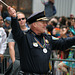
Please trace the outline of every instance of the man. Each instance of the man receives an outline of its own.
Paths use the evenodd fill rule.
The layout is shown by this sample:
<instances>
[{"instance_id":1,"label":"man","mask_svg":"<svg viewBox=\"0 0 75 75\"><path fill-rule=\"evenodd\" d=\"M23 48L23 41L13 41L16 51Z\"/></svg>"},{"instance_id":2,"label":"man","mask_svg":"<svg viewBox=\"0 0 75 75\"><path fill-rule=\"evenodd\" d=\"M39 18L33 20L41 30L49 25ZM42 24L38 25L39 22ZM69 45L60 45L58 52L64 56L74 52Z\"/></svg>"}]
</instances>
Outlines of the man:
<instances>
[{"instance_id":1,"label":"man","mask_svg":"<svg viewBox=\"0 0 75 75\"><path fill-rule=\"evenodd\" d=\"M9 33L11 30L11 24L10 26L11 22L11 17L6 17L4 20L4 24L3 28L4 28L7 34L7 38L9 34Z\"/></svg>"},{"instance_id":2,"label":"man","mask_svg":"<svg viewBox=\"0 0 75 75\"><path fill-rule=\"evenodd\" d=\"M19 48L20 58L21 64L21 68L24 72L24 74L22 75L26 75L28 73L35 75L35 74L38 75L43 74L41 75L46 74L48 74L49 68L49 62L51 51L52 50L64 50L70 47L75 44L75 37L63 39L53 40L51 35L49 35L45 34L45 30L47 25L47 21L48 21L47 17L45 17L45 13L44 12L40 12L35 14L32 14L27 20L27 22L30 26L30 30L25 33L24 34L20 28L18 21L17 22L16 11L14 9L9 6L8 9L9 14L12 16L12 24L11 22L12 32L13 36L17 43Z\"/></svg>"},{"instance_id":3,"label":"man","mask_svg":"<svg viewBox=\"0 0 75 75\"><path fill-rule=\"evenodd\" d=\"M20 60L18 48L17 44L13 38L13 36L11 32L8 37L8 43L10 56L12 60L13 65L12 72L9 74L14 75L18 75L18 71L20 70ZM24 13L20 12L17 12L17 18L21 29L24 33L28 28L24 25L26 24L26 19Z\"/></svg>"},{"instance_id":4,"label":"man","mask_svg":"<svg viewBox=\"0 0 75 75\"><path fill-rule=\"evenodd\" d=\"M45 0L41 0L42 4L43 3L45 7L45 14L46 12L45 16L48 17L50 17L56 14L56 9L54 5L54 0L48 0L46 3Z\"/></svg>"}]
</instances>

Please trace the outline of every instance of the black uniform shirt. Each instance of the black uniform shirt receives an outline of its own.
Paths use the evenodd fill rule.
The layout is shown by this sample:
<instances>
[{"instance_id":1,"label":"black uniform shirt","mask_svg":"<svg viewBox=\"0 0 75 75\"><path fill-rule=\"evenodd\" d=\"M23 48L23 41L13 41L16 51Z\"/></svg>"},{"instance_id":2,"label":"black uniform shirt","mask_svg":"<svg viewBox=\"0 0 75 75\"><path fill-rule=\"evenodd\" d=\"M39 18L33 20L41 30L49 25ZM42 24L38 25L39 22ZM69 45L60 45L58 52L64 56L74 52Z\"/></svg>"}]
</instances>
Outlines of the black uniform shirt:
<instances>
[{"instance_id":1,"label":"black uniform shirt","mask_svg":"<svg viewBox=\"0 0 75 75\"><path fill-rule=\"evenodd\" d=\"M33 73L47 73L49 69L48 65L49 67L49 61L51 50L50 52L51 48L50 50L50 45L48 42L47 47L47 51L48 49L47 53L45 53L43 52L43 48L41 48L39 44L38 44L34 38L34 35L33 35L31 30L24 34L23 38L22 36L22 39L19 40L18 43L19 48L21 56L20 54L21 57L22 55L21 62L22 63L21 66L23 71ZM44 34L42 34L42 36L35 35L35 37L39 40L41 44L44 44L43 37L43 35L46 39L46 35Z\"/></svg>"},{"instance_id":2,"label":"black uniform shirt","mask_svg":"<svg viewBox=\"0 0 75 75\"><path fill-rule=\"evenodd\" d=\"M41 43L41 44L45 43L43 41L43 37L44 35L46 42L47 40L46 45L47 53L45 53L43 52L43 48L41 48L39 44L38 45L35 39L34 40L34 35L33 35L31 30L29 30L25 33L22 32L20 28L18 21L17 23L17 18L12 18L11 27L12 25L12 31L14 38L16 41L18 45L20 54L21 66L21 68L24 72L33 73L43 74L48 72L49 68L49 60L51 51L52 49L56 50L54 49L62 50L66 49L71 46L75 44L75 42L72 41L75 41L75 37L71 38L63 39L56 40L52 40L52 37L47 35L48 34L43 34L40 36L35 35L35 36Z\"/></svg>"}]
</instances>

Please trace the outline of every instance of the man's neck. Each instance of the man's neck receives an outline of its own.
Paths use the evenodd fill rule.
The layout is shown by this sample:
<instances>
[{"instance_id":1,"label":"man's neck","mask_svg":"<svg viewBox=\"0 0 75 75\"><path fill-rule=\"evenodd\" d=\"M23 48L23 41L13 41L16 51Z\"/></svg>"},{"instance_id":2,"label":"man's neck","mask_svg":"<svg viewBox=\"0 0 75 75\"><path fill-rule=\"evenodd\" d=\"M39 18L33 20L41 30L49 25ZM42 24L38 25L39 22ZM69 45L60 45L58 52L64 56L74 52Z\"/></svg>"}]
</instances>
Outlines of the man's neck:
<instances>
[{"instance_id":1,"label":"man's neck","mask_svg":"<svg viewBox=\"0 0 75 75\"><path fill-rule=\"evenodd\" d=\"M32 31L37 35L41 35L42 34L37 31Z\"/></svg>"},{"instance_id":2,"label":"man's neck","mask_svg":"<svg viewBox=\"0 0 75 75\"><path fill-rule=\"evenodd\" d=\"M20 28L22 29L21 30L25 31L26 29L27 31L27 27L25 26Z\"/></svg>"},{"instance_id":3,"label":"man's neck","mask_svg":"<svg viewBox=\"0 0 75 75\"><path fill-rule=\"evenodd\" d=\"M32 26L30 29L37 35L41 35L41 33L34 28Z\"/></svg>"}]
</instances>

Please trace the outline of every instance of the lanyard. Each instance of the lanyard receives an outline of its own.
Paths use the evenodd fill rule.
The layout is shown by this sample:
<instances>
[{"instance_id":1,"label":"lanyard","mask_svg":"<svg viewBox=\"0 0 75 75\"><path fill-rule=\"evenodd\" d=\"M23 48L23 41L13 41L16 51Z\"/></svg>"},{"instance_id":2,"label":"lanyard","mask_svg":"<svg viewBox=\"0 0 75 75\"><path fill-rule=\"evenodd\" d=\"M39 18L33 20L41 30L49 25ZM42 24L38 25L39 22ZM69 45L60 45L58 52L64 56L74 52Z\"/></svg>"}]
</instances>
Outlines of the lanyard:
<instances>
[{"instance_id":1,"label":"lanyard","mask_svg":"<svg viewBox=\"0 0 75 75\"><path fill-rule=\"evenodd\" d=\"M32 33L34 36L35 41L38 43L41 48L45 48L46 46L45 37L43 37L44 44L42 45L38 39L36 38L34 33L32 31Z\"/></svg>"},{"instance_id":2,"label":"lanyard","mask_svg":"<svg viewBox=\"0 0 75 75\"><path fill-rule=\"evenodd\" d=\"M41 48L45 48L46 45L45 44L46 44L45 39L45 37L43 37L44 44L43 45L42 45L38 39L34 36L34 38Z\"/></svg>"}]
</instances>

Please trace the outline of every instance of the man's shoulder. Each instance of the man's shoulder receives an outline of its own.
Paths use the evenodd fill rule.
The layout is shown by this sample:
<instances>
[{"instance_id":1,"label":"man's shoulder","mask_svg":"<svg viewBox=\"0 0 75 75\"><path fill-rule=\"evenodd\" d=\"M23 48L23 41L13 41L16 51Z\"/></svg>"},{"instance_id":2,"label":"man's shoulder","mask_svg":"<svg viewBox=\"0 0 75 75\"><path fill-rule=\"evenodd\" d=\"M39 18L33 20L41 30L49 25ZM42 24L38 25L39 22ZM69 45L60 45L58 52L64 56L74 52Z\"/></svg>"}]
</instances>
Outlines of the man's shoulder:
<instances>
[{"instance_id":1,"label":"man's shoulder","mask_svg":"<svg viewBox=\"0 0 75 75\"><path fill-rule=\"evenodd\" d=\"M46 38L47 39L52 39L52 35L51 35L44 33L44 35Z\"/></svg>"},{"instance_id":2,"label":"man's shoulder","mask_svg":"<svg viewBox=\"0 0 75 75\"><path fill-rule=\"evenodd\" d=\"M10 32L7 39L7 42L15 42L15 39L14 41L12 32Z\"/></svg>"},{"instance_id":3,"label":"man's shoulder","mask_svg":"<svg viewBox=\"0 0 75 75\"><path fill-rule=\"evenodd\" d=\"M55 40L59 40L59 38L52 36L52 39Z\"/></svg>"},{"instance_id":4,"label":"man's shoulder","mask_svg":"<svg viewBox=\"0 0 75 75\"><path fill-rule=\"evenodd\" d=\"M44 35L50 39L54 40L58 40L60 39L49 34L46 34Z\"/></svg>"},{"instance_id":5,"label":"man's shoulder","mask_svg":"<svg viewBox=\"0 0 75 75\"><path fill-rule=\"evenodd\" d=\"M25 34L25 35L30 32L30 29L28 29L22 32Z\"/></svg>"},{"instance_id":6,"label":"man's shoulder","mask_svg":"<svg viewBox=\"0 0 75 75\"><path fill-rule=\"evenodd\" d=\"M52 37L52 35L45 33L43 34L48 37Z\"/></svg>"},{"instance_id":7,"label":"man's shoulder","mask_svg":"<svg viewBox=\"0 0 75 75\"><path fill-rule=\"evenodd\" d=\"M4 31L3 27L0 27L0 30L3 31Z\"/></svg>"}]
</instances>

